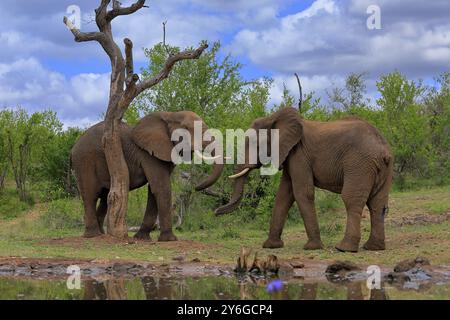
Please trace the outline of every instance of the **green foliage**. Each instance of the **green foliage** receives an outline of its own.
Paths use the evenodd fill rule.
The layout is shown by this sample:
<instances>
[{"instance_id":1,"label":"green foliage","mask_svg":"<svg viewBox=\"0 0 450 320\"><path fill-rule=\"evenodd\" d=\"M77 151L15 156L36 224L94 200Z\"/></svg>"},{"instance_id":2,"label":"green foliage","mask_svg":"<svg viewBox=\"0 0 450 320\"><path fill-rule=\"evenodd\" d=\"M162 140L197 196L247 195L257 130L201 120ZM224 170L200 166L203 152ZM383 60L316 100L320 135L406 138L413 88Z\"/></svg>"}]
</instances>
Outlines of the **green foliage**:
<instances>
[{"instance_id":1,"label":"green foliage","mask_svg":"<svg viewBox=\"0 0 450 320\"><path fill-rule=\"evenodd\" d=\"M147 188L144 187L133 191L129 193L128 206L128 210L126 219L129 226L140 226L142 222L144 215L147 203L147 197L148 193Z\"/></svg>"},{"instance_id":2,"label":"green foliage","mask_svg":"<svg viewBox=\"0 0 450 320\"><path fill-rule=\"evenodd\" d=\"M345 87L343 88L336 87L332 88L331 92L327 92L330 102L332 109L342 110L348 113L352 114L352 109L362 107L369 103L369 101L364 99L366 92L366 86L365 81L366 73L352 73L347 76L345 83Z\"/></svg>"},{"instance_id":3,"label":"green foliage","mask_svg":"<svg viewBox=\"0 0 450 320\"><path fill-rule=\"evenodd\" d=\"M83 217L83 211L81 203L78 199L59 199L54 201L53 201L48 204L48 209L40 216L40 220L42 224L46 229L51 230L60 231L66 229L80 229L84 226Z\"/></svg>"},{"instance_id":4,"label":"green foliage","mask_svg":"<svg viewBox=\"0 0 450 320\"><path fill-rule=\"evenodd\" d=\"M30 203L20 201L18 196L17 191L9 188L5 188L5 189L0 195L0 221L3 219L7 220L11 219L16 218L31 207Z\"/></svg>"},{"instance_id":5,"label":"green foliage","mask_svg":"<svg viewBox=\"0 0 450 320\"><path fill-rule=\"evenodd\" d=\"M4 110L0 112L0 121L5 125L2 135L4 140L2 144L6 146L6 156L10 163L19 196L22 201L31 201L27 189L27 184L29 176L33 173L38 171L38 166L42 163L41 160L46 152L46 148L51 142L54 136L62 130L62 125L53 111L36 112L30 115L24 109L20 109L14 110Z\"/></svg>"},{"instance_id":6,"label":"green foliage","mask_svg":"<svg viewBox=\"0 0 450 320\"><path fill-rule=\"evenodd\" d=\"M46 149L41 158L42 160L36 169L36 180L48 182L46 190L47 199L56 199L68 195L72 195L76 193L76 181L71 173L70 152L75 143L83 132L80 128L70 128L64 131L56 133L52 138L51 142L47 144Z\"/></svg>"},{"instance_id":7,"label":"green foliage","mask_svg":"<svg viewBox=\"0 0 450 320\"><path fill-rule=\"evenodd\" d=\"M342 201L340 195L338 194L323 190L316 189L315 197L316 209L317 212L319 216L324 215L330 214L330 212L334 211L334 210L342 207Z\"/></svg>"},{"instance_id":8,"label":"green foliage","mask_svg":"<svg viewBox=\"0 0 450 320\"><path fill-rule=\"evenodd\" d=\"M219 58L220 43L217 42L197 60L185 60L175 65L170 76L151 90L146 92L138 98L130 112L135 113L136 109L141 113L147 113L151 111L174 111L189 110L197 113L210 127L219 129L236 128L247 128L255 118L265 115L265 108L269 98L269 89L272 83L269 79L245 81L240 73L242 65L232 59L229 55L223 58ZM162 68L167 56L167 50L161 43L150 49L145 49L145 54L149 60L149 66L141 71L144 77L152 77L158 74ZM169 47L169 52L178 52L179 48Z\"/></svg>"},{"instance_id":9,"label":"green foliage","mask_svg":"<svg viewBox=\"0 0 450 320\"><path fill-rule=\"evenodd\" d=\"M395 160L395 169L399 183L403 184L406 172L413 172L423 176L426 173L421 171L431 159L429 139L428 115L423 113L422 106L418 104L418 99L423 90L422 85L406 79L400 72L395 72L384 76L377 82L377 86L381 94L381 98L377 100L378 105L382 108L383 112L379 116L377 127L382 130L391 145L395 147L393 149Z\"/></svg>"}]
</instances>

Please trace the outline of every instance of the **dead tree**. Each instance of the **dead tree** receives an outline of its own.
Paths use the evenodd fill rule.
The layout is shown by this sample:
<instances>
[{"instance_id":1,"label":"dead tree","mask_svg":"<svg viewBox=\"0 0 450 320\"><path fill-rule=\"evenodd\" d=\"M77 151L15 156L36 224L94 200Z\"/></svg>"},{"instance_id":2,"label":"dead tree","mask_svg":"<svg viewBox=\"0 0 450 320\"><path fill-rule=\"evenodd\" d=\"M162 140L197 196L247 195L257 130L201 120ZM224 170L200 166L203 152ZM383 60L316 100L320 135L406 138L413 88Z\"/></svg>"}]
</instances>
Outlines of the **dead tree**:
<instances>
[{"instance_id":1,"label":"dead tree","mask_svg":"<svg viewBox=\"0 0 450 320\"><path fill-rule=\"evenodd\" d=\"M129 172L124 157L118 130L125 112L133 100L141 93L167 78L176 62L183 60L199 58L208 45L205 43L195 50L184 51L174 55L170 55L160 73L154 77L140 81L139 76L134 73L133 54L133 42L129 39L124 39L125 49L125 58L120 48L113 38L111 22L117 17L132 14L145 7L145 0L139 0L127 7L122 7L118 1L114 1L110 9L111 0L102 0L99 6L95 11L95 20L99 31L93 32L82 32L74 26L73 22L64 16L64 22L74 36L76 42L96 41L100 44L110 59L112 71L111 73L109 101L105 118L105 129L103 139L103 146L111 179L110 191L108 197L107 226L107 233L115 237L122 238L127 238L127 228L125 218L127 209L129 186Z\"/></svg>"},{"instance_id":2,"label":"dead tree","mask_svg":"<svg viewBox=\"0 0 450 320\"><path fill-rule=\"evenodd\" d=\"M302 111L303 95L303 91L300 79L297 73L295 73L295 76L297 80L297 82L299 89L299 101L298 105L299 113L303 112Z\"/></svg>"}]
</instances>

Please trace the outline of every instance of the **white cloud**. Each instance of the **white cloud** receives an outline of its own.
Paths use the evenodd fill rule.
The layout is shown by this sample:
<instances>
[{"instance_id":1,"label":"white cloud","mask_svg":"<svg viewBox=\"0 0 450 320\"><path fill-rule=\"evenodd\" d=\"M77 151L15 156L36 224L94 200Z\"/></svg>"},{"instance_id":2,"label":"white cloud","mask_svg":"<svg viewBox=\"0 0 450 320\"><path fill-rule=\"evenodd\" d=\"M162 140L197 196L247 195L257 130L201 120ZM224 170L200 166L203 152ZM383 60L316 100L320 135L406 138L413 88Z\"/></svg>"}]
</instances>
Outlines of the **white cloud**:
<instances>
[{"instance_id":1,"label":"white cloud","mask_svg":"<svg viewBox=\"0 0 450 320\"><path fill-rule=\"evenodd\" d=\"M293 72L300 73L305 92L314 91L323 98L325 88L343 83L346 75L352 72L369 72L369 95L374 86L375 80L380 74L398 69L411 77L428 78L450 68L450 23L448 16L450 5L449 0L420 1L392 0L315 0L305 10L282 15L297 0L191 0L149 1L149 7L131 16L118 18L113 24L115 38L122 46L122 39L127 36L134 41L136 63L146 63L141 47L150 47L162 40L162 22L168 20L167 39L169 44L185 47L197 45L200 40L206 39L210 42L220 39L226 44L224 51L235 53L237 61L241 58L274 77L275 83L271 91L272 103L279 102L284 81L294 94L298 92ZM72 0L41 1L37 4L28 0L2 1L0 7L0 42L2 46L0 53L0 105L23 105L32 110L49 107L55 108L69 124L76 120L86 124L89 118L95 121L106 108L109 64L106 56L97 43L77 44L62 23L62 18L68 5L73 4ZM370 31L366 28L367 6L377 4L381 7L382 29ZM95 30L96 24L88 21L98 1L77 0L84 18L83 31ZM130 4L131 0L124 0L124 5Z\"/></svg>"},{"instance_id":2,"label":"white cloud","mask_svg":"<svg viewBox=\"0 0 450 320\"><path fill-rule=\"evenodd\" d=\"M306 76L300 75L301 83L303 91L303 95L314 91L316 97L323 99L326 99L326 90L332 87L342 87L345 83L345 78L340 75L322 75ZM273 77L274 83L270 90L270 100L269 105L279 104L282 100L284 84L297 101L299 100L299 90L297 81L294 75L282 74Z\"/></svg>"},{"instance_id":3,"label":"white cloud","mask_svg":"<svg viewBox=\"0 0 450 320\"><path fill-rule=\"evenodd\" d=\"M21 106L26 108L31 111L43 110L49 108L56 111L63 120L69 119L90 119L91 123L96 122L100 114L106 109L108 96L109 74L81 74L68 79L63 75L59 73L51 71L43 67L40 62L33 58L28 59L19 59L10 64L0 64L0 106L5 107L12 107Z\"/></svg>"},{"instance_id":4,"label":"white cloud","mask_svg":"<svg viewBox=\"0 0 450 320\"><path fill-rule=\"evenodd\" d=\"M319 91L320 96L324 97L323 88L330 88L330 81L324 81L334 77L343 80L345 76L353 72L369 72L369 92L374 90L375 79L381 74L395 70L399 70L414 78L428 78L450 69L450 22L443 12L449 12L450 5L449 1L436 1L429 5L412 3L405 1L377 1L381 7L382 30L370 30L366 29L367 7L374 1L348 1L316 0L305 10L279 18L276 25L254 28L248 26L237 33L230 48L234 54L246 57L260 68L272 71L275 76L276 87L272 90L272 101L279 101L278 97L282 89L282 79L287 79L286 83L293 83L292 76L295 71L303 75L305 91ZM296 86L293 85L293 92L297 92Z\"/></svg>"}]
</instances>

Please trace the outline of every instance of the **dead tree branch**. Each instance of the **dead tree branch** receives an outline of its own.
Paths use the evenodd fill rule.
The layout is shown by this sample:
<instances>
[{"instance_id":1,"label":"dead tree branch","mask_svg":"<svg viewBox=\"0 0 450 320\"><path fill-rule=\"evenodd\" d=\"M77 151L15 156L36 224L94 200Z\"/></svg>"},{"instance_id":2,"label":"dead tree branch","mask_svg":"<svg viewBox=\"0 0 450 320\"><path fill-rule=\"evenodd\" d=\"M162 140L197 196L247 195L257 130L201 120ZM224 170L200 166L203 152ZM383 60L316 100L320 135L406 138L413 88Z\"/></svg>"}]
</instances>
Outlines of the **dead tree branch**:
<instances>
[{"instance_id":1,"label":"dead tree branch","mask_svg":"<svg viewBox=\"0 0 450 320\"><path fill-rule=\"evenodd\" d=\"M208 44L205 43L195 50L190 50L184 51L174 55L170 56L167 60L164 67L156 77L151 78L144 81L139 85L137 87L138 94L154 86L166 78L167 78L176 63L183 60L194 59L198 59L204 51L208 48Z\"/></svg>"},{"instance_id":2,"label":"dead tree branch","mask_svg":"<svg viewBox=\"0 0 450 320\"><path fill-rule=\"evenodd\" d=\"M301 112L303 100L303 95L302 90L303 92L300 79L297 73L295 73L295 74L299 88L299 95L300 93L299 99L299 103L298 105L299 109L300 114Z\"/></svg>"},{"instance_id":3,"label":"dead tree branch","mask_svg":"<svg viewBox=\"0 0 450 320\"><path fill-rule=\"evenodd\" d=\"M135 3L128 7L121 7L121 5L119 1L113 0L113 9L107 13L106 20L111 21L115 18L119 16L128 15L132 14L147 6L145 6L145 0L139 0L135 2Z\"/></svg>"}]
</instances>

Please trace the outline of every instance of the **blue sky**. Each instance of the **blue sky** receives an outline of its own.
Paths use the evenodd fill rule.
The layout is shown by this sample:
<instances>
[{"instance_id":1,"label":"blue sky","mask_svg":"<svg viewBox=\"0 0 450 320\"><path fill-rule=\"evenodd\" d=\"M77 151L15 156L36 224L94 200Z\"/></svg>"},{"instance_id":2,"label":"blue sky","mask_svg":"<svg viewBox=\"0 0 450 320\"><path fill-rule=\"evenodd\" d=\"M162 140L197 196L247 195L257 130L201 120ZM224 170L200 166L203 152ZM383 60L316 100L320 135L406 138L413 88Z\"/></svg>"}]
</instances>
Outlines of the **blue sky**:
<instances>
[{"instance_id":1,"label":"blue sky","mask_svg":"<svg viewBox=\"0 0 450 320\"><path fill-rule=\"evenodd\" d=\"M247 79L271 76L275 80L271 92L271 103L279 102L284 82L293 92L297 92L294 71L301 74L305 92L314 91L318 97L326 97L325 90L343 84L346 75L352 72L367 72L368 96L375 96L375 81L382 74L398 69L410 78L430 81L435 76L450 69L450 2L446 0L422 1L390 0L310 0L306 1L292 0L155 0L147 2L150 7L134 15L118 18L113 25L115 35L120 42L125 37L129 37L135 42L135 58L137 66L146 65L145 57L139 48L152 46L162 40L162 21L168 21L168 43L183 47L196 45L203 39L222 42L222 54L231 53L235 59L244 64L243 74ZM32 112L49 108L56 110L66 125L88 125L97 122L107 103L109 76L109 62L97 43L75 43L72 36L62 23L68 5L78 5L82 11L82 31L96 30L92 18L98 0L2 0L0 4L0 40L2 44L0 55L0 108L22 106ZM379 5L381 12L381 30L369 30L366 25L368 5ZM122 0L124 5L130 4L132 0Z\"/></svg>"}]
</instances>

